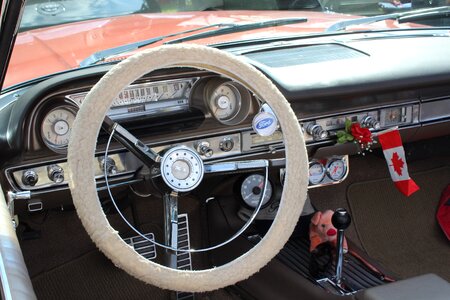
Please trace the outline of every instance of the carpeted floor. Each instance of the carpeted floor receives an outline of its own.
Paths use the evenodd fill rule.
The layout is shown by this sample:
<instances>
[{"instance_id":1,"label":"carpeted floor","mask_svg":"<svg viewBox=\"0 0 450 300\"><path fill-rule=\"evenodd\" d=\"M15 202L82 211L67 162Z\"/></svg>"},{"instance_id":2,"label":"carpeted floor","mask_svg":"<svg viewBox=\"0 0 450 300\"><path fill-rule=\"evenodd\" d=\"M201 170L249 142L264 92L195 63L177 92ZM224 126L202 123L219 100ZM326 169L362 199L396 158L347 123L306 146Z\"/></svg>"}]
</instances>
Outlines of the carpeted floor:
<instances>
[{"instance_id":1,"label":"carpeted floor","mask_svg":"<svg viewBox=\"0 0 450 300\"><path fill-rule=\"evenodd\" d=\"M77 259L73 260L50 271L43 273L32 280L36 295L40 299L170 299L170 292L143 283L127 274L113 265L107 258L97 251L92 251Z\"/></svg>"},{"instance_id":2,"label":"carpeted floor","mask_svg":"<svg viewBox=\"0 0 450 300\"><path fill-rule=\"evenodd\" d=\"M173 295L170 291L164 290L144 283L134 278L115 266L103 255L98 251L94 250L78 258L47 272L43 273L32 280L36 295L38 299L68 299L144 299L171 299ZM229 300L236 299L223 290L218 290L213 292L207 293L196 294L196 299L207 300L211 299L216 300Z\"/></svg>"},{"instance_id":3,"label":"carpeted floor","mask_svg":"<svg viewBox=\"0 0 450 300\"><path fill-rule=\"evenodd\" d=\"M143 283L113 265L106 257L97 250L84 229L75 211L68 211L50 211L46 213L22 218L22 224L19 231L19 236L24 237L25 223L35 232L39 233L39 238L21 240L21 245L30 276L38 299L173 299L175 293ZM162 216L161 201L157 199L143 199L135 201L135 214L128 208L124 211L127 218L144 232L153 232L158 241L162 242ZM189 213L190 232L200 232L199 200L191 198L183 198L180 202L180 213ZM213 292L196 294L196 299L216 299L220 300L235 299L235 296L222 289ZM123 236L130 236L134 235L117 214L108 217L112 226L121 232ZM194 269L202 269L204 265L203 259L198 255L193 255L193 261ZM191 245L198 248L201 242L199 235L191 234ZM162 253L161 249L157 247L158 253L157 262L161 263Z\"/></svg>"},{"instance_id":4,"label":"carpeted floor","mask_svg":"<svg viewBox=\"0 0 450 300\"><path fill-rule=\"evenodd\" d=\"M353 216L354 224L362 245L369 255L391 269L402 277L409 277L427 273L435 273L450 281L450 243L445 237L438 225L435 216L441 192L450 182L450 167L443 167L428 171L411 174L414 179L421 189L410 197L406 197L398 192L390 179L373 180L350 185L347 194L348 200Z\"/></svg>"}]
</instances>

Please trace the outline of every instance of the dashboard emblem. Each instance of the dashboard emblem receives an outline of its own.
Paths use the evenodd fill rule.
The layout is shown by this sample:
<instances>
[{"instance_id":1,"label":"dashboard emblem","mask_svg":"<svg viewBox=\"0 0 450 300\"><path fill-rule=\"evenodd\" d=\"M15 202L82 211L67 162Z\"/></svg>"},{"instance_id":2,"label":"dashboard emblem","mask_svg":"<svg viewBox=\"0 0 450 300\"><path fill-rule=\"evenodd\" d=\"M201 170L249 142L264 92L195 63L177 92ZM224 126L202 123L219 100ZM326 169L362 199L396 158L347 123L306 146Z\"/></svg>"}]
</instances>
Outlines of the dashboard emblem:
<instances>
[{"instance_id":1,"label":"dashboard emblem","mask_svg":"<svg viewBox=\"0 0 450 300\"><path fill-rule=\"evenodd\" d=\"M252 123L254 131L258 134L262 136L269 136L273 134L276 130L278 126L278 123L276 117L272 114L268 112L259 112L254 118Z\"/></svg>"}]
</instances>

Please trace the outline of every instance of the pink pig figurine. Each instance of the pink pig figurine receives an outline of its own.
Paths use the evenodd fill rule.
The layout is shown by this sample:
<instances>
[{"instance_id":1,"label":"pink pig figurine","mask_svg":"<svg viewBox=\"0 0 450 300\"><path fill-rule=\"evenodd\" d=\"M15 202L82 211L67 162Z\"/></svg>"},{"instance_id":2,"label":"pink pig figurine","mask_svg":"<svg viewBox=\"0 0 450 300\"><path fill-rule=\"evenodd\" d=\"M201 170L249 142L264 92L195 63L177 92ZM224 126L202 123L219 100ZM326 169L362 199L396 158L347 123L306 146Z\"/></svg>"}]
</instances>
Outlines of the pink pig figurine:
<instances>
[{"instance_id":1,"label":"pink pig figurine","mask_svg":"<svg viewBox=\"0 0 450 300\"><path fill-rule=\"evenodd\" d=\"M334 211L330 210L323 211L325 212L318 211L314 214L311 220L310 228L309 232L310 240L310 252L314 251L317 247L319 245L325 242L330 242L335 248L336 246L337 232L336 228L332 225L332 221L331 221ZM344 237L344 252L345 254L348 250L346 239Z\"/></svg>"}]
</instances>

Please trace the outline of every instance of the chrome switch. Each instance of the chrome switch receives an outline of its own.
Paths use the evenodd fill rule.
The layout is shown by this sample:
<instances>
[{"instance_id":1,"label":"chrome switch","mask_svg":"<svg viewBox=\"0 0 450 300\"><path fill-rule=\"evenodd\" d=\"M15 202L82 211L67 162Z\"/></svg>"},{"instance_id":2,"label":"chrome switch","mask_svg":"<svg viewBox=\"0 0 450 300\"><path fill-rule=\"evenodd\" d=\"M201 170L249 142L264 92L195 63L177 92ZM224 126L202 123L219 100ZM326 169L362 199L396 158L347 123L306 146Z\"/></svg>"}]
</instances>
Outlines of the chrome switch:
<instances>
[{"instance_id":1,"label":"chrome switch","mask_svg":"<svg viewBox=\"0 0 450 300\"><path fill-rule=\"evenodd\" d=\"M323 127L317 124L311 123L309 124L308 124L306 128L306 132L313 137L314 140L320 140L324 139L328 137L328 132L322 128Z\"/></svg>"},{"instance_id":2,"label":"chrome switch","mask_svg":"<svg viewBox=\"0 0 450 300\"><path fill-rule=\"evenodd\" d=\"M37 173L33 169L29 169L24 171L23 170L22 179L22 183L25 185L29 186L33 186L37 183L39 178Z\"/></svg>"},{"instance_id":3,"label":"chrome switch","mask_svg":"<svg viewBox=\"0 0 450 300\"><path fill-rule=\"evenodd\" d=\"M196 151L201 155L209 158L210 157L212 156L214 152L213 151L210 146L210 143L206 141L201 141L203 142L199 142L196 146Z\"/></svg>"},{"instance_id":4,"label":"chrome switch","mask_svg":"<svg viewBox=\"0 0 450 300\"><path fill-rule=\"evenodd\" d=\"M55 164L47 166L47 170L48 178L54 182L56 183L60 183L64 182L64 170L59 165Z\"/></svg>"},{"instance_id":5,"label":"chrome switch","mask_svg":"<svg viewBox=\"0 0 450 300\"><path fill-rule=\"evenodd\" d=\"M377 130L381 128L380 122L376 120L373 116L365 116L361 121L361 125L364 127L372 129Z\"/></svg>"}]
</instances>

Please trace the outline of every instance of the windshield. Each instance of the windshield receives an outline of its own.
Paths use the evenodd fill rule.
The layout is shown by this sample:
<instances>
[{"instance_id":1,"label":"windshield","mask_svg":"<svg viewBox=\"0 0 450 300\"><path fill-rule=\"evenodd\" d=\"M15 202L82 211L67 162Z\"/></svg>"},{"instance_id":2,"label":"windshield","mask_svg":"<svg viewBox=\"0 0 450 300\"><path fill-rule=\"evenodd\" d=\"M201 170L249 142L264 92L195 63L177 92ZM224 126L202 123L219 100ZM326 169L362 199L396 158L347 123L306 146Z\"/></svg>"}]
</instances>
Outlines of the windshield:
<instances>
[{"instance_id":1,"label":"windshield","mask_svg":"<svg viewBox=\"0 0 450 300\"><path fill-rule=\"evenodd\" d=\"M20 25L19 32L13 52L5 81L5 87L51 74L94 64L123 59L131 52L142 48L155 46L175 40L210 45L219 43L286 36L337 31L374 30L390 30L422 27L449 26L448 13L434 12L432 17L415 16L410 20L402 21L400 14L450 5L450 0L255 0L75 0L27 0ZM122 48L117 51L109 52L105 50L157 38L149 44ZM230 26L264 22L265 26L251 26L234 30ZM387 19L358 20L363 17L381 16L390 15ZM305 21L270 23L271 20L301 19ZM203 32L223 29L219 34L204 35ZM344 23L358 19L356 23ZM190 35L201 33L198 37ZM229 27L226 32L223 27Z\"/></svg>"}]
</instances>

